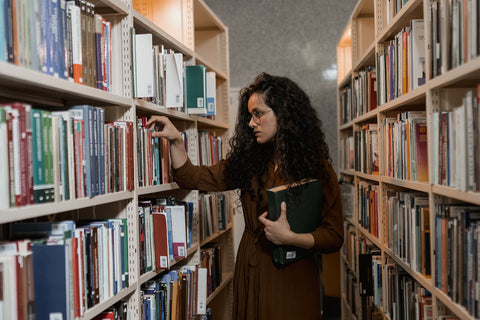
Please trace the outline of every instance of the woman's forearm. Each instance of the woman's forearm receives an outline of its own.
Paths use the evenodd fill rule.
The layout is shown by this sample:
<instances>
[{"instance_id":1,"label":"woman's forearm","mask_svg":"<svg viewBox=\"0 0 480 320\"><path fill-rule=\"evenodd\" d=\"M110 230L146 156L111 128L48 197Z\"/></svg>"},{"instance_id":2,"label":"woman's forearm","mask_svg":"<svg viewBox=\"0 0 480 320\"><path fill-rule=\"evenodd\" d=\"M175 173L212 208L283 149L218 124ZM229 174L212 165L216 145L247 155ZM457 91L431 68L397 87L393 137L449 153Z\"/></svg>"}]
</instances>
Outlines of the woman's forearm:
<instances>
[{"instance_id":1,"label":"woman's forearm","mask_svg":"<svg viewBox=\"0 0 480 320\"><path fill-rule=\"evenodd\" d=\"M292 232L288 240L288 241L287 245L291 245L306 249L310 249L313 248L314 244L314 238L312 234L308 233L296 233Z\"/></svg>"},{"instance_id":2,"label":"woman's forearm","mask_svg":"<svg viewBox=\"0 0 480 320\"><path fill-rule=\"evenodd\" d=\"M187 154L185 148L183 139L178 139L174 140L170 140L170 151L172 166L175 169L181 167L186 162L187 158Z\"/></svg>"}]
</instances>

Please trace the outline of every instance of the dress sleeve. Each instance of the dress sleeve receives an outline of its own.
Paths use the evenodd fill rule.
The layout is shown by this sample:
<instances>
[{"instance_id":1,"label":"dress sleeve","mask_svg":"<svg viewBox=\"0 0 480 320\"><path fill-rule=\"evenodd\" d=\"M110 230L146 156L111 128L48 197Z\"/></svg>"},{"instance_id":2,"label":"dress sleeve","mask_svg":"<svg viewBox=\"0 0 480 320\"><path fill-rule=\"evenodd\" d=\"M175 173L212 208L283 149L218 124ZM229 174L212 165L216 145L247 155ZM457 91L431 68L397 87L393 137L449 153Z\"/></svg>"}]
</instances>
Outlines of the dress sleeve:
<instances>
[{"instance_id":1,"label":"dress sleeve","mask_svg":"<svg viewBox=\"0 0 480 320\"><path fill-rule=\"evenodd\" d=\"M172 170L175 181L181 188L190 190L211 191L226 191L227 189L225 181L225 160L221 160L216 165L210 166L196 166L191 163L190 159L186 159L188 160L180 167Z\"/></svg>"},{"instance_id":2,"label":"dress sleeve","mask_svg":"<svg viewBox=\"0 0 480 320\"><path fill-rule=\"evenodd\" d=\"M322 212L322 221L320 226L316 230L311 233L314 238L314 246L312 249L323 253L327 253L337 251L340 249L343 243L343 223L342 204L339 184L338 183L337 177L330 163L327 163L326 167L330 176L329 182L323 185L325 203Z\"/></svg>"}]
</instances>

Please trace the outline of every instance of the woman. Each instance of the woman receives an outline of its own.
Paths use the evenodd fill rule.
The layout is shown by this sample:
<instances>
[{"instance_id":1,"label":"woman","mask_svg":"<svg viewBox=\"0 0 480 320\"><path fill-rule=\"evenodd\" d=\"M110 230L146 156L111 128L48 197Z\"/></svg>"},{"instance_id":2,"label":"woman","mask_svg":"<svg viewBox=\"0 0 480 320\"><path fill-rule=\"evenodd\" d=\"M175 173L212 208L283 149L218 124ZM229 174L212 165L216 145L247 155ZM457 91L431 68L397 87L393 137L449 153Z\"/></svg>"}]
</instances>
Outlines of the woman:
<instances>
[{"instance_id":1,"label":"woman","mask_svg":"<svg viewBox=\"0 0 480 320\"><path fill-rule=\"evenodd\" d=\"M176 181L181 188L205 191L219 191L239 189L244 213L245 229L238 249L234 280L233 319L321 319L319 276L313 253L324 253L339 250L343 242L343 229L339 185L331 165L324 134L321 129L321 123L311 105L308 97L298 85L288 78L261 73L250 86L243 89L240 94L238 119L226 159L211 167L194 166L187 157L181 135L167 117L155 116L149 120L148 125L160 124L161 130L152 135L158 137L165 137L169 139L173 173ZM283 184L292 184L305 178L321 178L324 201L320 225L313 233L299 234L292 232L285 216L286 210L283 204L281 218L275 221L268 220L266 189ZM310 255L285 267L277 267L272 261L271 251L272 243L296 246L310 250Z\"/></svg>"}]
</instances>

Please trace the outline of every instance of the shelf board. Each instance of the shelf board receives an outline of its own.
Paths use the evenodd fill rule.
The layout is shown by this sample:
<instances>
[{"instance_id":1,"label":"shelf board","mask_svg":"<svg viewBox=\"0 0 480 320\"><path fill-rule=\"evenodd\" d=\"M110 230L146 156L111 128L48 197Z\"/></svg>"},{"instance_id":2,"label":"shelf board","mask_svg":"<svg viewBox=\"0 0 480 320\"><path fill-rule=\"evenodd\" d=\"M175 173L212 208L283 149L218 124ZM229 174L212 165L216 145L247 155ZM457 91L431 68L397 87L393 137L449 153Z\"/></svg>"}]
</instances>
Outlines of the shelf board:
<instances>
[{"instance_id":1,"label":"shelf board","mask_svg":"<svg viewBox=\"0 0 480 320\"><path fill-rule=\"evenodd\" d=\"M207 69L209 72L210 70L215 72L217 77L219 77L225 80L226 79L228 79L228 75L224 72L226 71L220 69L217 65L210 61L206 58L197 53L195 57L197 61L196 65L201 64L203 65L208 68Z\"/></svg>"},{"instance_id":2,"label":"shelf board","mask_svg":"<svg viewBox=\"0 0 480 320\"><path fill-rule=\"evenodd\" d=\"M377 182L380 182L380 178L379 175L375 175L363 173L361 172L355 171L355 175L360 178Z\"/></svg>"},{"instance_id":3,"label":"shelf board","mask_svg":"<svg viewBox=\"0 0 480 320\"><path fill-rule=\"evenodd\" d=\"M123 300L129 295L135 292L136 286L136 284L134 284L125 289L124 289L111 298L109 298L105 301L98 304L89 309L85 312L84 316L81 317L82 320L92 319L110 307L114 305L118 302Z\"/></svg>"},{"instance_id":4,"label":"shelf board","mask_svg":"<svg viewBox=\"0 0 480 320\"><path fill-rule=\"evenodd\" d=\"M163 184L152 186L143 187L139 187L137 190L137 194L140 195L145 195L162 192L167 191L180 189L177 183L170 183L168 184Z\"/></svg>"},{"instance_id":5,"label":"shelf board","mask_svg":"<svg viewBox=\"0 0 480 320\"><path fill-rule=\"evenodd\" d=\"M0 86L2 90L0 94L0 98L6 98L10 101L19 97L23 101L52 106L68 106L84 104L99 106L114 105L128 107L132 106L132 98L126 97L84 85L79 84L63 79L58 78L36 71L17 66L10 63L0 62Z\"/></svg>"},{"instance_id":6,"label":"shelf board","mask_svg":"<svg viewBox=\"0 0 480 320\"><path fill-rule=\"evenodd\" d=\"M349 121L348 123L340 125L339 128L340 131L353 130L353 121Z\"/></svg>"},{"instance_id":7,"label":"shelf board","mask_svg":"<svg viewBox=\"0 0 480 320\"><path fill-rule=\"evenodd\" d=\"M480 206L480 193L477 192L463 191L450 187L438 185L432 185L432 192L435 194L454 199Z\"/></svg>"},{"instance_id":8,"label":"shelf board","mask_svg":"<svg viewBox=\"0 0 480 320\"><path fill-rule=\"evenodd\" d=\"M353 119L353 123L358 124L360 124L377 117L377 109L375 109L370 111L365 114L359 116Z\"/></svg>"},{"instance_id":9,"label":"shelf board","mask_svg":"<svg viewBox=\"0 0 480 320\"><path fill-rule=\"evenodd\" d=\"M83 198L59 202L44 203L12 208L5 210L0 210L0 224L34 218L64 212L91 207L104 204L133 199L134 195L133 191L123 191L125 192L120 192L97 196L90 198Z\"/></svg>"},{"instance_id":10,"label":"shelf board","mask_svg":"<svg viewBox=\"0 0 480 320\"><path fill-rule=\"evenodd\" d=\"M382 32L378 36L376 42L379 43L383 42L393 37L404 27L410 25L410 20L417 18L423 18L423 0L409 0L401 10L397 14L390 23L390 24L384 27Z\"/></svg>"},{"instance_id":11,"label":"shelf board","mask_svg":"<svg viewBox=\"0 0 480 320\"><path fill-rule=\"evenodd\" d=\"M428 80L428 84L431 89L452 88L459 87L477 87L480 77L480 56L460 66L450 70L444 74L432 79Z\"/></svg>"},{"instance_id":12,"label":"shelf board","mask_svg":"<svg viewBox=\"0 0 480 320\"><path fill-rule=\"evenodd\" d=\"M216 30L223 31L227 29L226 25L216 17L214 13L203 0L194 0L194 26L195 30L201 29L202 30Z\"/></svg>"},{"instance_id":13,"label":"shelf board","mask_svg":"<svg viewBox=\"0 0 480 320\"><path fill-rule=\"evenodd\" d=\"M423 192L428 193L431 191L431 185L427 183L418 182L414 181L410 181L393 178L385 176L381 176L381 177L380 181L386 183L400 187L406 188L414 190Z\"/></svg>"},{"instance_id":14,"label":"shelf board","mask_svg":"<svg viewBox=\"0 0 480 320\"><path fill-rule=\"evenodd\" d=\"M361 232L363 236L364 236L377 247L380 249L384 248L386 246L382 245L382 244L380 240L373 235L368 232L365 228L361 226L357 223L355 223L356 228Z\"/></svg>"},{"instance_id":15,"label":"shelf board","mask_svg":"<svg viewBox=\"0 0 480 320\"><path fill-rule=\"evenodd\" d=\"M145 101L141 99L136 99L135 102L137 110L146 111L149 115L153 114L169 116L167 117L172 118L193 122L194 121L188 114L175 110L172 108L168 108L161 106Z\"/></svg>"},{"instance_id":16,"label":"shelf board","mask_svg":"<svg viewBox=\"0 0 480 320\"><path fill-rule=\"evenodd\" d=\"M379 106L378 107L379 112L387 112L396 109L400 107L410 107L418 105L426 106L426 98L427 86L423 85L418 88L407 93L393 100Z\"/></svg>"},{"instance_id":17,"label":"shelf board","mask_svg":"<svg viewBox=\"0 0 480 320\"><path fill-rule=\"evenodd\" d=\"M124 3L118 0L98 0L95 4L94 2L95 8L95 13L98 13L104 15L118 14L123 15L127 15L129 12L129 6Z\"/></svg>"},{"instance_id":18,"label":"shelf board","mask_svg":"<svg viewBox=\"0 0 480 320\"><path fill-rule=\"evenodd\" d=\"M207 298L207 305L227 286L233 278L233 272L224 272L222 275L223 280L221 284L216 288L214 292L210 294Z\"/></svg>"},{"instance_id":19,"label":"shelf board","mask_svg":"<svg viewBox=\"0 0 480 320\"><path fill-rule=\"evenodd\" d=\"M375 61L375 51L376 45L374 41L368 48L364 54L355 62L353 64L353 68L351 68L355 71L363 70L365 67L370 66L375 66L376 62Z\"/></svg>"},{"instance_id":20,"label":"shelf board","mask_svg":"<svg viewBox=\"0 0 480 320\"><path fill-rule=\"evenodd\" d=\"M133 15L133 21L136 34L151 33L153 37L153 44L163 44L166 48L171 49L177 52L181 52L184 56L184 58L190 59L194 56L194 52L185 45L170 35L165 31L142 15L135 10L132 9Z\"/></svg>"},{"instance_id":21,"label":"shelf board","mask_svg":"<svg viewBox=\"0 0 480 320\"><path fill-rule=\"evenodd\" d=\"M227 226L225 230L222 230L208 237L202 241L201 240L200 246L208 245L207 244L216 239L225 233L232 229L233 224L231 221Z\"/></svg>"},{"instance_id":22,"label":"shelf board","mask_svg":"<svg viewBox=\"0 0 480 320\"><path fill-rule=\"evenodd\" d=\"M168 270L171 270L172 267L177 264L183 261L184 261L198 250L198 245L193 245L192 247L187 250L187 256L186 258L176 259L170 261L170 267L169 269L163 268L152 270L140 275L139 284L141 285L146 282L150 280L160 274Z\"/></svg>"},{"instance_id":23,"label":"shelf board","mask_svg":"<svg viewBox=\"0 0 480 320\"><path fill-rule=\"evenodd\" d=\"M350 175L352 176L356 174L356 172L354 170L350 169L341 169L338 171L342 174Z\"/></svg>"},{"instance_id":24,"label":"shelf board","mask_svg":"<svg viewBox=\"0 0 480 320\"><path fill-rule=\"evenodd\" d=\"M413 270L406 262L401 259L388 248L386 246L382 246L382 249L388 254L390 258L394 260L396 264L400 265L408 274L418 282L425 288L430 291L434 289L432 278L427 278L422 274L418 272Z\"/></svg>"},{"instance_id":25,"label":"shelf board","mask_svg":"<svg viewBox=\"0 0 480 320\"><path fill-rule=\"evenodd\" d=\"M357 4L352 13L352 18L362 17L367 16L372 16L375 14L375 10L374 1L368 0L361 0L357 2Z\"/></svg>"},{"instance_id":26,"label":"shelf board","mask_svg":"<svg viewBox=\"0 0 480 320\"><path fill-rule=\"evenodd\" d=\"M196 120L200 127L202 127L214 129L222 129L227 130L231 127L230 126L229 124L222 123L216 120L207 119L207 118L199 116L192 115L192 119L193 118Z\"/></svg>"},{"instance_id":27,"label":"shelf board","mask_svg":"<svg viewBox=\"0 0 480 320\"><path fill-rule=\"evenodd\" d=\"M469 314L465 307L454 302L442 291L435 287L434 287L431 292L435 295L437 299L441 301L442 303L448 307L448 309L461 319L474 319L474 317Z\"/></svg>"},{"instance_id":28,"label":"shelf board","mask_svg":"<svg viewBox=\"0 0 480 320\"><path fill-rule=\"evenodd\" d=\"M352 74L352 70L349 70L349 72L345 74L345 75L342 80L340 80L338 84L338 88L342 88L348 84L350 83Z\"/></svg>"},{"instance_id":29,"label":"shelf board","mask_svg":"<svg viewBox=\"0 0 480 320\"><path fill-rule=\"evenodd\" d=\"M345 256L345 255L341 254L342 260L344 264L344 265L349 271L351 273L358 279L359 278L355 270L352 268L347 259Z\"/></svg>"}]
</instances>

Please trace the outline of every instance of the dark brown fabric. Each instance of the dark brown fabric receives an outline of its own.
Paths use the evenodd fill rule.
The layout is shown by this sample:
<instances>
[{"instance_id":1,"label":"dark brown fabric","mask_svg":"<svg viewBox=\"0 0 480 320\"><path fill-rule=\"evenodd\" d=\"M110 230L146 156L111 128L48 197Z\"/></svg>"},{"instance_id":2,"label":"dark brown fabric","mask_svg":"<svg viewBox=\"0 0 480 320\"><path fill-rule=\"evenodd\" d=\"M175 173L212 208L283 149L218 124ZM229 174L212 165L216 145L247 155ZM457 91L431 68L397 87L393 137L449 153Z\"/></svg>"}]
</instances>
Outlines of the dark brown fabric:
<instances>
[{"instance_id":1,"label":"dark brown fabric","mask_svg":"<svg viewBox=\"0 0 480 320\"><path fill-rule=\"evenodd\" d=\"M313 255L298 261L286 267L280 268L273 264L271 256L271 243L265 238L262 225L258 218L268 207L266 189L283 184L270 165L260 210L257 209L257 202L252 200L249 196L243 196L241 200L245 219L245 229L238 249L234 280L234 297L232 315L232 319L238 320L299 319L306 320L321 319L319 275ZM327 166L331 179L323 184L324 207L321 213L322 217L322 225L312 233L315 240L314 251L321 253L339 250L343 242L343 231L341 202L339 186L333 169L329 163ZM195 166L188 160L183 166L174 170L174 178L181 188L190 189L197 189L201 191L226 191L224 176L225 161L211 167ZM331 276L339 277L339 273Z\"/></svg>"}]
</instances>

